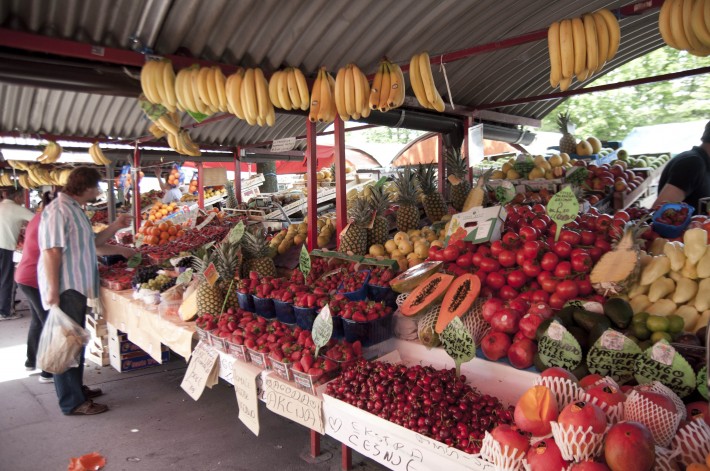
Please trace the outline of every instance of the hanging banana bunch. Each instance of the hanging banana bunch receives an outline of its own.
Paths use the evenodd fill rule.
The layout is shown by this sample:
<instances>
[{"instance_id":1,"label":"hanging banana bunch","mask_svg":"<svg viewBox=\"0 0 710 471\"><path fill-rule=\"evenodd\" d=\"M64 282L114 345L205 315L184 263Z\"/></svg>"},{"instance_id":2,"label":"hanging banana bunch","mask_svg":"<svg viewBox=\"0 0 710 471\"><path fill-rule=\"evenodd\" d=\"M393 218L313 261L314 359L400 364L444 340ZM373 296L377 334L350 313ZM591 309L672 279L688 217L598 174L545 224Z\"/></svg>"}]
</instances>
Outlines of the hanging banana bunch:
<instances>
[{"instance_id":1,"label":"hanging banana bunch","mask_svg":"<svg viewBox=\"0 0 710 471\"><path fill-rule=\"evenodd\" d=\"M321 67L312 88L309 117L310 122L332 123L335 119L337 111L335 100L335 80L327 71L325 67Z\"/></svg>"},{"instance_id":2,"label":"hanging banana bunch","mask_svg":"<svg viewBox=\"0 0 710 471\"><path fill-rule=\"evenodd\" d=\"M62 148L55 141L50 141L45 148L43 152L36 160L41 163L45 164L49 164L54 163L58 161L60 157L62 152Z\"/></svg>"},{"instance_id":3,"label":"hanging banana bunch","mask_svg":"<svg viewBox=\"0 0 710 471\"><path fill-rule=\"evenodd\" d=\"M240 112L249 125L272 126L275 121L275 112L274 107L269 97L269 84L260 68L251 68L245 70L241 79L239 90L238 100L233 96L230 105L235 114L239 117ZM239 76L237 76L230 85L229 89L232 89L239 80ZM236 95L233 91L232 95Z\"/></svg>"},{"instance_id":4,"label":"hanging banana bunch","mask_svg":"<svg viewBox=\"0 0 710 471\"><path fill-rule=\"evenodd\" d=\"M10 160L6 160L9 166L16 170L21 170L26 171L29 166L28 162Z\"/></svg>"},{"instance_id":5,"label":"hanging banana bunch","mask_svg":"<svg viewBox=\"0 0 710 471\"><path fill-rule=\"evenodd\" d=\"M369 99L371 93L369 83L363 72L354 64L349 64L345 67L339 69L335 79L335 100L337 111L343 121L354 120L369 116L371 110Z\"/></svg>"},{"instance_id":6,"label":"hanging banana bunch","mask_svg":"<svg viewBox=\"0 0 710 471\"><path fill-rule=\"evenodd\" d=\"M550 83L553 88L559 87L561 91L567 91L575 77L580 82L586 81L594 74L600 72L605 64L613 59L618 50L620 42L620 28L617 18L607 9L602 9L578 18L568 19L553 23L548 30L548 49L551 67L550 72Z\"/></svg>"},{"instance_id":7,"label":"hanging banana bunch","mask_svg":"<svg viewBox=\"0 0 710 471\"><path fill-rule=\"evenodd\" d=\"M143 93L150 102L154 104L159 104L171 111L175 111L177 103L176 92L176 78L171 61L166 59L159 60L150 60L145 63L141 70L140 82Z\"/></svg>"},{"instance_id":8,"label":"hanging banana bunch","mask_svg":"<svg viewBox=\"0 0 710 471\"><path fill-rule=\"evenodd\" d=\"M436 88L431 69L430 58L427 52L423 52L413 56L410 61L410 67L409 72L411 85L417 99L422 107L435 110L441 112L445 110L444 102ZM383 77L383 83L382 90L387 83L387 79Z\"/></svg>"},{"instance_id":9,"label":"hanging banana bunch","mask_svg":"<svg viewBox=\"0 0 710 471\"><path fill-rule=\"evenodd\" d=\"M4 173L0 175L0 187L13 186L13 180L10 174L8 173Z\"/></svg>"},{"instance_id":10,"label":"hanging banana bunch","mask_svg":"<svg viewBox=\"0 0 710 471\"><path fill-rule=\"evenodd\" d=\"M99 145L98 142L96 142L90 146L89 150L89 154L94 164L101 166L109 165L111 162L104 154Z\"/></svg>"},{"instance_id":11,"label":"hanging banana bunch","mask_svg":"<svg viewBox=\"0 0 710 471\"><path fill-rule=\"evenodd\" d=\"M191 77L193 81L193 96L194 94L194 80L197 84L197 92L200 100L207 108L210 115L219 112L227 112L227 102L225 88L226 79L220 68L216 66L200 68L197 72L192 72Z\"/></svg>"},{"instance_id":12,"label":"hanging banana bunch","mask_svg":"<svg viewBox=\"0 0 710 471\"><path fill-rule=\"evenodd\" d=\"M662 5L659 17L659 30L664 41L668 46L680 50L684 50L693 55L703 57L710 55L710 0L666 0Z\"/></svg>"},{"instance_id":13,"label":"hanging banana bunch","mask_svg":"<svg viewBox=\"0 0 710 471\"><path fill-rule=\"evenodd\" d=\"M378 110L384 112L399 107L404 103L405 93L405 86L404 77L400 66L384 59L380 63L369 94L369 105L372 110Z\"/></svg>"},{"instance_id":14,"label":"hanging banana bunch","mask_svg":"<svg viewBox=\"0 0 710 471\"><path fill-rule=\"evenodd\" d=\"M167 134L167 140L170 147L181 155L194 156L201 156L201 151L198 145L191 138L187 130L183 129L177 135L171 134Z\"/></svg>"},{"instance_id":15,"label":"hanging banana bunch","mask_svg":"<svg viewBox=\"0 0 710 471\"><path fill-rule=\"evenodd\" d=\"M212 115L214 112L211 107L211 101L209 105L204 102L200 93L200 80L201 70L198 64L193 66L180 70L175 79L175 91L178 109L185 111L207 115ZM207 84L203 82L202 86L204 91ZM202 74L202 80L206 80L207 76ZM209 88L207 88L207 94L209 97Z\"/></svg>"},{"instance_id":16,"label":"hanging banana bunch","mask_svg":"<svg viewBox=\"0 0 710 471\"><path fill-rule=\"evenodd\" d=\"M307 110L310 105L310 98L308 86L305 76L298 68L290 67L275 72L269 81L269 97L273 105L278 108L286 110Z\"/></svg>"}]
</instances>

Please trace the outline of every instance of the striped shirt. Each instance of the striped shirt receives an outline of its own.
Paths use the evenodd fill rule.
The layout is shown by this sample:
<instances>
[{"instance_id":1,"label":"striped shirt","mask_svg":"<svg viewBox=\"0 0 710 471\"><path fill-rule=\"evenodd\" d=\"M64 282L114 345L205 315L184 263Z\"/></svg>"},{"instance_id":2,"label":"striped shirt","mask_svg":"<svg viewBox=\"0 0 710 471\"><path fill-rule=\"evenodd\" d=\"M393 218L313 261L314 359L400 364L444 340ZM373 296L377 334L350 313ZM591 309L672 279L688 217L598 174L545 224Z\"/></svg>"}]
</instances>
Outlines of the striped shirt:
<instances>
[{"instance_id":1,"label":"striped shirt","mask_svg":"<svg viewBox=\"0 0 710 471\"><path fill-rule=\"evenodd\" d=\"M77 201L63 193L59 193L56 199L46 207L42 214L39 231L39 246L42 251L53 248L62 248L62 258L60 267L59 288L59 294L71 289L77 291L90 299L97 297L99 292L99 282L95 238L90 221ZM44 257L40 257L38 268L38 278L42 300L46 299L49 287L45 276Z\"/></svg>"}]
</instances>

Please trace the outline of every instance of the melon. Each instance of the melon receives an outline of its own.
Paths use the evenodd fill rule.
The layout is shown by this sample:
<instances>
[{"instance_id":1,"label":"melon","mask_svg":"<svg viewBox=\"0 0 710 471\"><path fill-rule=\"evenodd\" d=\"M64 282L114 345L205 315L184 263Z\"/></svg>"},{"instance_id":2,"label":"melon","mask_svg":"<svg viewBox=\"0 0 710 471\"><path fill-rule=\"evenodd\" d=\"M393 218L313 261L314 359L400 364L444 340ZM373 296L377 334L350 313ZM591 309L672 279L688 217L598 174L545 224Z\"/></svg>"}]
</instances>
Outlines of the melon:
<instances>
[{"instance_id":1,"label":"melon","mask_svg":"<svg viewBox=\"0 0 710 471\"><path fill-rule=\"evenodd\" d=\"M390 286L395 292L402 293L406 293L411 291L424 280L440 270L443 264L441 261L427 261L408 269L390 281Z\"/></svg>"},{"instance_id":2,"label":"melon","mask_svg":"<svg viewBox=\"0 0 710 471\"><path fill-rule=\"evenodd\" d=\"M456 278L456 280L449 286L442 302L441 309L435 329L439 335L455 317L461 317L468 312L480 293L481 285L480 280L477 275L470 274L466 274Z\"/></svg>"},{"instance_id":3,"label":"melon","mask_svg":"<svg viewBox=\"0 0 710 471\"><path fill-rule=\"evenodd\" d=\"M429 277L412 291L400 308L403 315L408 316L414 316L424 311L431 306L439 301L445 294L447 289L454 279L454 276L442 273L438 273Z\"/></svg>"},{"instance_id":4,"label":"melon","mask_svg":"<svg viewBox=\"0 0 710 471\"><path fill-rule=\"evenodd\" d=\"M435 306L427 311L418 323L417 334L420 341L423 345L429 349L436 347L440 345L440 338L435 329L440 310L440 306Z\"/></svg>"}]
</instances>

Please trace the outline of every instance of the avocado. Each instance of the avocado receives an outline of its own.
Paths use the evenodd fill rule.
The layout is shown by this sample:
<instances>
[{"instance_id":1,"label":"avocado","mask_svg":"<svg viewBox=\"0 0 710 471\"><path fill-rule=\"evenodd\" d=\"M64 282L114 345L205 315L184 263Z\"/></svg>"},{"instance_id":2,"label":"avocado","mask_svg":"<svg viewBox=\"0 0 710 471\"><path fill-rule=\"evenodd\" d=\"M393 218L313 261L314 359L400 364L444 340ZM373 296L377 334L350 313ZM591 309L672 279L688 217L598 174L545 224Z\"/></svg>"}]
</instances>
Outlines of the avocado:
<instances>
[{"instance_id":1,"label":"avocado","mask_svg":"<svg viewBox=\"0 0 710 471\"><path fill-rule=\"evenodd\" d=\"M609 320L603 315L591 312L581 309L576 309L573 315L574 320L576 324L584 329L589 333L598 323L603 322L610 324Z\"/></svg>"},{"instance_id":2,"label":"avocado","mask_svg":"<svg viewBox=\"0 0 710 471\"><path fill-rule=\"evenodd\" d=\"M552 317L547 319L542 322L538 327L536 331L536 340L539 341L543 336L546 332L552 322L556 320L557 321L561 323L562 323L562 321L559 317L555 316Z\"/></svg>"},{"instance_id":3,"label":"avocado","mask_svg":"<svg viewBox=\"0 0 710 471\"><path fill-rule=\"evenodd\" d=\"M585 330L580 327L576 326L572 326L567 329L577 341L582 349L583 353L586 353L590 347L590 345L588 342L588 334Z\"/></svg>"},{"instance_id":4,"label":"avocado","mask_svg":"<svg viewBox=\"0 0 710 471\"><path fill-rule=\"evenodd\" d=\"M625 329L631 324L634 313L632 307L626 300L619 298L610 298L604 305L604 313L610 320L614 326L620 329Z\"/></svg>"},{"instance_id":5,"label":"avocado","mask_svg":"<svg viewBox=\"0 0 710 471\"><path fill-rule=\"evenodd\" d=\"M605 317L600 317L601 321L597 322L594 326L589 333L588 342L590 346L594 345L596 341L600 338L605 331L611 328L611 324L609 320Z\"/></svg>"},{"instance_id":6,"label":"avocado","mask_svg":"<svg viewBox=\"0 0 710 471\"><path fill-rule=\"evenodd\" d=\"M562 324L566 327L573 325L573 315L576 310L579 310L579 308L572 306L567 306L559 310L556 314Z\"/></svg>"},{"instance_id":7,"label":"avocado","mask_svg":"<svg viewBox=\"0 0 710 471\"><path fill-rule=\"evenodd\" d=\"M542 372L548 368L542 361L538 352L534 356L534 365L536 369L540 372Z\"/></svg>"},{"instance_id":8,"label":"avocado","mask_svg":"<svg viewBox=\"0 0 710 471\"><path fill-rule=\"evenodd\" d=\"M648 348L652 347L654 343L650 340L645 340L639 343L639 348L643 351L645 352Z\"/></svg>"}]
</instances>

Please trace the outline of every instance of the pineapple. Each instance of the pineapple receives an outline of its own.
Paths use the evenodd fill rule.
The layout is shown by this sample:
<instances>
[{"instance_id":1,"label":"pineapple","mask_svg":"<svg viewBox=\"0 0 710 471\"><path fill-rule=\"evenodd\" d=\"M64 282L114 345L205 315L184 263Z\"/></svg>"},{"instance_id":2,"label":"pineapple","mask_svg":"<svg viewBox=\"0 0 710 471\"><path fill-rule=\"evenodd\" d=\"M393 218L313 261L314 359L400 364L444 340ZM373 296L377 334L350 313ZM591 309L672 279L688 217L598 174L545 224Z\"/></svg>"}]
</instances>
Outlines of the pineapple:
<instances>
[{"instance_id":1,"label":"pineapple","mask_svg":"<svg viewBox=\"0 0 710 471\"><path fill-rule=\"evenodd\" d=\"M369 200L370 209L376 216L373 223L373 227L368 230L368 247L377 244L384 244L388 238L389 232L389 222L385 216L385 214L390 205L390 197L389 193L385 192L383 184L372 188L371 196Z\"/></svg>"},{"instance_id":2,"label":"pineapple","mask_svg":"<svg viewBox=\"0 0 710 471\"><path fill-rule=\"evenodd\" d=\"M347 229L341 236L339 251L344 252L351 252L356 255L365 255L368 251L368 231L367 227L371 220L372 211L367 199L363 197L356 199L348 214L351 221Z\"/></svg>"},{"instance_id":3,"label":"pineapple","mask_svg":"<svg viewBox=\"0 0 710 471\"><path fill-rule=\"evenodd\" d=\"M471 188L471 184L468 180L468 176L467 159L462 156L459 150L452 148L447 153L448 178L450 185L449 195L452 205L456 211L462 211L466 198Z\"/></svg>"},{"instance_id":4,"label":"pineapple","mask_svg":"<svg viewBox=\"0 0 710 471\"><path fill-rule=\"evenodd\" d=\"M245 231L241 241L245 262L243 265L244 269L244 275L246 276L253 271L257 273L261 276L276 276L276 269L271 255L276 252L269 250L269 245L260 229L256 231Z\"/></svg>"},{"instance_id":5,"label":"pineapple","mask_svg":"<svg viewBox=\"0 0 710 471\"><path fill-rule=\"evenodd\" d=\"M576 153L576 139L572 134L568 132L568 125L570 122L570 116L569 111L565 113L560 113L557 119L557 123L559 130L563 135L559 142L560 152L563 153L572 154Z\"/></svg>"},{"instance_id":6,"label":"pineapple","mask_svg":"<svg viewBox=\"0 0 710 471\"><path fill-rule=\"evenodd\" d=\"M229 181L225 188L226 188L227 197L226 202L226 208L232 209L236 209L238 207L238 203L235 194L234 190L234 186L230 183L233 183Z\"/></svg>"},{"instance_id":7,"label":"pineapple","mask_svg":"<svg viewBox=\"0 0 710 471\"><path fill-rule=\"evenodd\" d=\"M447 213L447 207L442 195L438 191L436 179L436 172L434 168L434 163L424 164L420 163L417 169L416 174L423 196L423 204L426 215L432 223L440 221Z\"/></svg>"},{"instance_id":8,"label":"pineapple","mask_svg":"<svg viewBox=\"0 0 710 471\"><path fill-rule=\"evenodd\" d=\"M215 247L215 266L220 276L219 283L226 298L226 307L238 307L238 301L236 293L236 285L232 282L240 276L241 266L241 255L239 243L233 243L225 241Z\"/></svg>"},{"instance_id":9,"label":"pineapple","mask_svg":"<svg viewBox=\"0 0 710 471\"><path fill-rule=\"evenodd\" d=\"M418 205L419 191L415 176L410 167L405 167L404 170L398 173L394 180L396 191L395 202L399 207L396 213L396 222L397 230L405 232L418 227L420 220Z\"/></svg>"},{"instance_id":10,"label":"pineapple","mask_svg":"<svg viewBox=\"0 0 710 471\"><path fill-rule=\"evenodd\" d=\"M203 276L197 288L196 300L197 308L197 315L210 314L217 315L221 314L222 306L224 302L224 295L222 287L219 282L211 286ZM207 250L193 257L193 269L201 276L211 263L217 264L217 258L214 251Z\"/></svg>"},{"instance_id":11,"label":"pineapple","mask_svg":"<svg viewBox=\"0 0 710 471\"><path fill-rule=\"evenodd\" d=\"M646 228L640 228L640 223L626 229L624 234L612 250L601 257L590 273L590 280L597 293L608 296L624 293L637 280L640 270L640 261L639 236Z\"/></svg>"}]
</instances>

